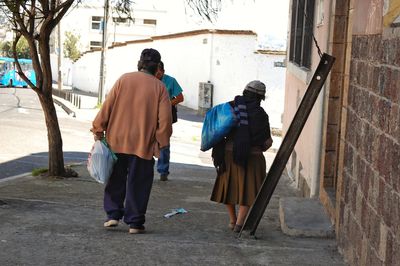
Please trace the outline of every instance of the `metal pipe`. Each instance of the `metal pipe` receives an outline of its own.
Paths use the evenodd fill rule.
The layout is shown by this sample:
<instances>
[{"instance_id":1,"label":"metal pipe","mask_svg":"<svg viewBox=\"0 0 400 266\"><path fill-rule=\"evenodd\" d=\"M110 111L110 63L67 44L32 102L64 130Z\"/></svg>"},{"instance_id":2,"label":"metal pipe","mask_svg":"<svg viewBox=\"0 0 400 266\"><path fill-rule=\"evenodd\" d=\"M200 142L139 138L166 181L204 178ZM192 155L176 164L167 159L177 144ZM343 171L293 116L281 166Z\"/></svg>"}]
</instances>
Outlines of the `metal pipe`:
<instances>
[{"instance_id":1,"label":"metal pipe","mask_svg":"<svg viewBox=\"0 0 400 266\"><path fill-rule=\"evenodd\" d=\"M102 104L103 100L105 77L105 62L107 42L107 26L108 20L109 4L109 0L105 0L104 7L104 14L102 26L102 46L101 50L100 67L99 83L98 96L98 104Z\"/></svg>"}]
</instances>

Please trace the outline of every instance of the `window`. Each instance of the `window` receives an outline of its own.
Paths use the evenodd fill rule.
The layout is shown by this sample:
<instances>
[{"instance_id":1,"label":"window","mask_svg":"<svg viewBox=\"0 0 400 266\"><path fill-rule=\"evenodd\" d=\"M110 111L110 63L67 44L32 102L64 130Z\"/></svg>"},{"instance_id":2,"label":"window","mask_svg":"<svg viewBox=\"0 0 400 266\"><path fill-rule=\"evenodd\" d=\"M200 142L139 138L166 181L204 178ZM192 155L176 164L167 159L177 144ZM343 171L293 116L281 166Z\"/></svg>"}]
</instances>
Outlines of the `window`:
<instances>
[{"instance_id":1,"label":"window","mask_svg":"<svg viewBox=\"0 0 400 266\"><path fill-rule=\"evenodd\" d=\"M157 23L158 22L154 19L144 19L143 22L143 24L150 25L156 25Z\"/></svg>"},{"instance_id":2,"label":"window","mask_svg":"<svg viewBox=\"0 0 400 266\"><path fill-rule=\"evenodd\" d=\"M101 29L101 25L102 23L103 17L97 16L92 16L91 27L91 29L95 30L99 30Z\"/></svg>"},{"instance_id":3,"label":"window","mask_svg":"<svg viewBox=\"0 0 400 266\"><path fill-rule=\"evenodd\" d=\"M101 48L102 46L102 42L100 41L90 41L90 48L91 50Z\"/></svg>"},{"instance_id":4,"label":"window","mask_svg":"<svg viewBox=\"0 0 400 266\"><path fill-rule=\"evenodd\" d=\"M314 8L315 0L293 0L292 3L291 28L290 31L290 40L289 61L294 63L301 67L310 68L311 64L311 57L312 39L314 19Z\"/></svg>"}]
</instances>

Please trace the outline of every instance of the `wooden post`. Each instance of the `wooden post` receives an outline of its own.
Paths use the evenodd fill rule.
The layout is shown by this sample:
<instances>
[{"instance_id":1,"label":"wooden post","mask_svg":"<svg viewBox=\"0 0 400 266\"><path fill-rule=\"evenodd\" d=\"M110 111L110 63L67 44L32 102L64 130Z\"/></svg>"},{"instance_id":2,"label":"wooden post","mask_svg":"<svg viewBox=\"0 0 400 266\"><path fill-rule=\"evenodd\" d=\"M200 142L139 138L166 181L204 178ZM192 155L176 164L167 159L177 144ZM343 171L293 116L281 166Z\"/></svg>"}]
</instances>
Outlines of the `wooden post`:
<instances>
[{"instance_id":1,"label":"wooden post","mask_svg":"<svg viewBox=\"0 0 400 266\"><path fill-rule=\"evenodd\" d=\"M243 232L249 232L250 235L254 235L260 221L276 187L283 171L305 124L326 79L333 65L335 58L325 53L324 53L304 96L297 111L285 136L273 162L265 180L264 181L255 201L248 214L239 236L240 237Z\"/></svg>"}]
</instances>

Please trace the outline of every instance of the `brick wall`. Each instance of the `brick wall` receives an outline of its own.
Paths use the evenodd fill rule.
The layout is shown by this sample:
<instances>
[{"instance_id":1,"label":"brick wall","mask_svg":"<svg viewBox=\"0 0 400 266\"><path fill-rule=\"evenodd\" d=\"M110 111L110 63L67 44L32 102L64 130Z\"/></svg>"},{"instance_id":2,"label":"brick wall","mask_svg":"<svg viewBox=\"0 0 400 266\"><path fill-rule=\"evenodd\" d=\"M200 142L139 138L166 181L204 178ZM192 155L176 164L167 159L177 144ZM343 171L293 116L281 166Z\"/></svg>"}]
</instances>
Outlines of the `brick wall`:
<instances>
[{"instance_id":1,"label":"brick wall","mask_svg":"<svg viewBox=\"0 0 400 266\"><path fill-rule=\"evenodd\" d=\"M350 84L348 93L347 112L347 120L345 140L344 155L339 212L338 240L339 246L349 263L355 265L400 265L400 106L400 36L384 39L379 35L364 35L362 36L353 36L350 75Z\"/></svg>"}]
</instances>

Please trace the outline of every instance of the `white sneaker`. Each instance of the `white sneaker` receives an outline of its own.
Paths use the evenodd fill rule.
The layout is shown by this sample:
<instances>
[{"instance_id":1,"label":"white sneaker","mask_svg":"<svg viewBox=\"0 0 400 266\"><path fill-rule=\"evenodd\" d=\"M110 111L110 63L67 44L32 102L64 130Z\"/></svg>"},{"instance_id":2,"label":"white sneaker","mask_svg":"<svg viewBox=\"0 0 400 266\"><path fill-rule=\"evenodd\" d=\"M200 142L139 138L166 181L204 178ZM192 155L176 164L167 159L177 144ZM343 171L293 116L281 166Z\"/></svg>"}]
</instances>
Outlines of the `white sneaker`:
<instances>
[{"instance_id":1,"label":"white sneaker","mask_svg":"<svg viewBox=\"0 0 400 266\"><path fill-rule=\"evenodd\" d=\"M141 234L145 233L145 227L143 226L136 228L129 228L129 234Z\"/></svg>"},{"instance_id":2,"label":"white sneaker","mask_svg":"<svg viewBox=\"0 0 400 266\"><path fill-rule=\"evenodd\" d=\"M109 220L104 223L104 227L114 227L118 226L119 221L117 220L112 219L110 220Z\"/></svg>"}]
</instances>

